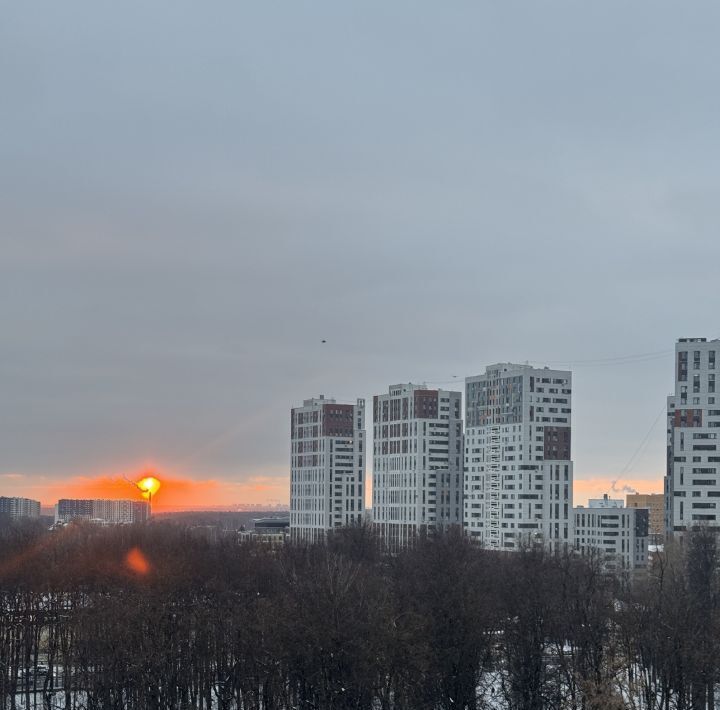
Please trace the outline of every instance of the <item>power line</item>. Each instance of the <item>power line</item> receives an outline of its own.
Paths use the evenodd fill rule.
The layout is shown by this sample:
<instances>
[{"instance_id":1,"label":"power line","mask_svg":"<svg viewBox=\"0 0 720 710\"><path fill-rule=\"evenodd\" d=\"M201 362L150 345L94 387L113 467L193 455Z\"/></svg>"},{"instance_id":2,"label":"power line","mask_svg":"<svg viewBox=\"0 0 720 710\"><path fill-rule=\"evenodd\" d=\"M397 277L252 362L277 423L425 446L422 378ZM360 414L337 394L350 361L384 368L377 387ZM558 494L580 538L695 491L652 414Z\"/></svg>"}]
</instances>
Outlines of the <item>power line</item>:
<instances>
[{"instance_id":1,"label":"power line","mask_svg":"<svg viewBox=\"0 0 720 710\"><path fill-rule=\"evenodd\" d=\"M602 358L582 359L549 360L545 362L559 364L570 362L574 364L588 364L611 363L626 361L642 360L648 358L656 358L668 355L674 353L673 349L644 353L607 357Z\"/></svg>"},{"instance_id":2,"label":"power line","mask_svg":"<svg viewBox=\"0 0 720 710\"><path fill-rule=\"evenodd\" d=\"M637 458L649 440L659 420L666 412L666 406L664 403L663 406L643 439L629 460L620 472L619 477L622 477L630 471Z\"/></svg>"},{"instance_id":3,"label":"power line","mask_svg":"<svg viewBox=\"0 0 720 710\"><path fill-rule=\"evenodd\" d=\"M535 366L554 365L564 365L571 369L575 367L595 367L614 366L640 364L662 359L674 354L674 349L654 352L604 358L586 359L544 360L527 360L523 363ZM464 381L459 377L453 377L453 379L433 380L425 380L424 384L451 384Z\"/></svg>"}]
</instances>

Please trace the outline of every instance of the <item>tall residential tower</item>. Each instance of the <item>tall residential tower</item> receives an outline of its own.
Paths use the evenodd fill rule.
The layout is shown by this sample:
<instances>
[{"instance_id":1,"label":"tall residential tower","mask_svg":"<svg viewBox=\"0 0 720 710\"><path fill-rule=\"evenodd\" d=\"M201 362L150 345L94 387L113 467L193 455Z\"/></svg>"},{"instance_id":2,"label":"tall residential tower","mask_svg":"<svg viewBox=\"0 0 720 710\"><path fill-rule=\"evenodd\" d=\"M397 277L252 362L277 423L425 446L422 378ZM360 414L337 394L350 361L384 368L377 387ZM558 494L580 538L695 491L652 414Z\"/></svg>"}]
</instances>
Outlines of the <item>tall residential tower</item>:
<instances>
[{"instance_id":1,"label":"tall residential tower","mask_svg":"<svg viewBox=\"0 0 720 710\"><path fill-rule=\"evenodd\" d=\"M313 542L325 540L326 533L334 528L361 522L364 509L365 434L365 404L363 399L358 399L356 404L341 404L322 396L304 401L303 406L291 409L291 465L290 532L291 540Z\"/></svg>"},{"instance_id":2,"label":"tall residential tower","mask_svg":"<svg viewBox=\"0 0 720 710\"><path fill-rule=\"evenodd\" d=\"M720 360L720 340L708 341L704 338L680 338L675 347L675 393L668 398L667 453L667 473L665 480L666 532L681 534L699 525L719 531L720 485L718 435L720 431L720 404L717 404L716 383L717 364Z\"/></svg>"},{"instance_id":3,"label":"tall residential tower","mask_svg":"<svg viewBox=\"0 0 720 710\"><path fill-rule=\"evenodd\" d=\"M41 509L40 502L30 499L19 497L8 497L0 496L0 515L6 515L11 519L18 519L27 517L34 518L39 517Z\"/></svg>"},{"instance_id":4,"label":"tall residential tower","mask_svg":"<svg viewBox=\"0 0 720 710\"><path fill-rule=\"evenodd\" d=\"M573 465L571 459L571 401L572 389L571 372L506 363L486 367L485 374L466 378L466 402L464 523L466 534L489 549L512 550L527 542L545 544L553 550L571 545Z\"/></svg>"},{"instance_id":5,"label":"tall residential tower","mask_svg":"<svg viewBox=\"0 0 720 710\"><path fill-rule=\"evenodd\" d=\"M387 394L374 396L373 406L374 440L373 477L373 520L386 545L392 549L398 549L412 540L418 532L460 525L462 520L462 433L461 393L442 390L432 390L423 385L400 384L391 386Z\"/></svg>"}]
</instances>

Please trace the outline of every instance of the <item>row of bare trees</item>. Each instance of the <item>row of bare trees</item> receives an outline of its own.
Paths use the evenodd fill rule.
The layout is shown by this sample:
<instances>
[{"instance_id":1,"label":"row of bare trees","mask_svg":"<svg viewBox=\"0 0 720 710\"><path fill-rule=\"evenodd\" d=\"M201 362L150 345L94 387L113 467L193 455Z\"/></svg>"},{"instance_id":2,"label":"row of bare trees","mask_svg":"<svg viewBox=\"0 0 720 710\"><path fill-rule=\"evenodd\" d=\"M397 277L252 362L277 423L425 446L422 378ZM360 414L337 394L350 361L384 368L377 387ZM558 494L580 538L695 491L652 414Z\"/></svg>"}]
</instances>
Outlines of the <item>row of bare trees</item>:
<instances>
[{"instance_id":1,"label":"row of bare trees","mask_svg":"<svg viewBox=\"0 0 720 710\"><path fill-rule=\"evenodd\" d=\"M383 556L370 529L362 527L340 531L324 546L274 548L197 539L176 525L158 524L105 529L76 525L52 533L30 526L4 526L0 535L0 708L28 708L188 710L424 710L468 708L505 708L523 710L696 710L714 707L714 686L720 672L718 552L714 535L701 531L657 561L652 570L628 585L602 573L598 560L549 555L537 548L503 556L480 550L455 533L422 540L400 555Z\"/></svg>"}]
</instances>

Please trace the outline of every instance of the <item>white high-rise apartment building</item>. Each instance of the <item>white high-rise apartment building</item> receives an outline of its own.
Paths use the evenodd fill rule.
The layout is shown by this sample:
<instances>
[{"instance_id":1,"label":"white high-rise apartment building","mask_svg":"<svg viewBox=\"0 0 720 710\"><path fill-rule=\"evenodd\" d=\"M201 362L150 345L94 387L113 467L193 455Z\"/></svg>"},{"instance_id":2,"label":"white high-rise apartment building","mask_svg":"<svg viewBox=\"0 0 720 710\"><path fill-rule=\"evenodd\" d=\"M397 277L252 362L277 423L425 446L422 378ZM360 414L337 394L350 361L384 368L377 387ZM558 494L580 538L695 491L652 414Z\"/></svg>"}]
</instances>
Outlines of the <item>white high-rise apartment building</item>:
<instances>
[{"instance_id":1,"label":"white high-rise apartment building","mask_svg":"<svg viewBox=\"0 0 720 710\"><path fill-rule=\"evenodd\" d=\"M129 524L148 521L150 504L146 501L103 499L60 499L55 507L55 523L66 523L76 520L86 520L108 525L123 524Z\"/></svg>"},{"instance_id":2,"label":"white high-rise apartment building","mask_svg":"<svg viewBox=\"0 0 720 710\"><path fill-rule=\"evenodd\" d=\"M40 516L40 502L30 499L19 497L8 497L0 496L0 515L6 515L11 519L17 519L27 517L35 518Z\"/></svg>"},{"instance_id":3,"label":"white high-rise apartment building","mask_svg":"<svg viewBox=\"0 0 720 710\"><path fill-rule=\"evenodd\" d=\"M359 398L356 404L342 404L322 396L304 401L303 406L291 409L291 481L290 504L290 536L292 541L318 542L324 540L330 529L362 522L364 507L365 433L365 401Z\"/></svg>"},{"instance_id":4,"label":"white high-rise apartment building","mask_svg":"<svg viewBox=\"0 0 720 710\"><path fill-rule=\"evenodd\" d=\"M572 545L572 501L573 467L571 459L571 372L506 363L487 366L485 374L466 378L466 411L464 493L464 525L466 534L487 548L503 550L517 549L521 544L541 542L554 550Z\"/></svg>"},{"instance_id":5,"label":"white high-rise apartment building","mask_svg":"<svg viewBox=\"0 0 720 710\"><path fill-rule=\"evenodd\" d=\"M668 398L668 446L667 473L665 481L666 529L667 534L683 533L694 527L703 526L720 531L720 441L720 406L716 389L718 366L720 359L720 340L708 341L704 338L682 338L677 342L675 350L675 393Z\"/></svg>"},{"instance_id":6,"label":"white high-rise apartment building","mask_svg":"<svg viewBox=\"0 0 720 710\"><path fill-rule=\"evenodd\" d=\"M461 393L442 390L432 390L423 385L400 384L391 386L387 394L375 395L373 405L374 439L373 474L373 521L388 548L397 549L407 544L421 531L444 528L462 523L462 434Z\"/></svg>"}]
</instances>

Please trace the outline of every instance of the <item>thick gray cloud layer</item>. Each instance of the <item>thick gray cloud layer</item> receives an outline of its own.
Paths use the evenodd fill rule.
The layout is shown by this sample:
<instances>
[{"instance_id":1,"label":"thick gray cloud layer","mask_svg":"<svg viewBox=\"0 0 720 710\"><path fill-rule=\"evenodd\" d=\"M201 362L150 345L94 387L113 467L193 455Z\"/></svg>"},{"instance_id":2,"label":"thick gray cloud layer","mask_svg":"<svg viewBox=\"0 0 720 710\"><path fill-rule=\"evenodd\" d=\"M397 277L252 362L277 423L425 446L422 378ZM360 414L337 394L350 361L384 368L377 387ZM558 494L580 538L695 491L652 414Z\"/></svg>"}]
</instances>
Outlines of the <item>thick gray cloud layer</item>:
<instances>
[{"instance_id":1,"label":"thick gray cloud layer","mask_svg":"<svg viewBox=\"0 0 720 710\"><path fill-rule=\"evenodd\" d=\"M287 469L289 407L314 394L369 397L397 381L452 381L498 360L568 362L671 350L676 336L720 336L718 207L719 9L715 3L612 2L352 3L2 2L0 27L0 383L0 471L59 477L129 467L150 459L185 474L233 479ZM576 364L574 453L577 477L617 476L648 431L672 386L672 355L630 364ZM663 473L664 426L661 418L628 477L658 478Z\"/></svg>"}]
</instances>

